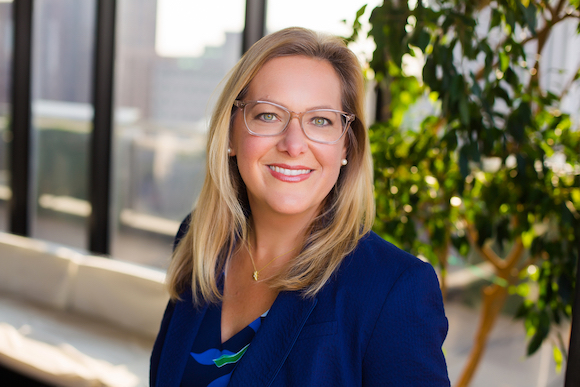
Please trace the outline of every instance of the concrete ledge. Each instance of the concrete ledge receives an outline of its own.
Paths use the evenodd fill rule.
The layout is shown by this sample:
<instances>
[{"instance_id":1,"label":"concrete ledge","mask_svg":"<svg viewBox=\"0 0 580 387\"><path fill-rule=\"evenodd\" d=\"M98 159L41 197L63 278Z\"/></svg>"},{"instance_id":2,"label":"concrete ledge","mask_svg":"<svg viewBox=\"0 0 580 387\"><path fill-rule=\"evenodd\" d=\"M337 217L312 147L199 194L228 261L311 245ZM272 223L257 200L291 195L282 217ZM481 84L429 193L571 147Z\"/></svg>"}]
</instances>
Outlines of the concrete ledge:
<instances>
[{"instance_id":1,"label":"concrete ledge","mask_svg":"<svg viewBox=\"0 0 580 387\"><path fill-rule=\"evenodd\" d=\"M0 287L0 291L16 294L26 299L48 305L56 309L64 310L67 305L67 299L77 266L77 253L67 249L60 249L47 243L4 233L0 233Z\"/></svg>"},{"instance_id":2,"label":"concrete ledge","mask_svg":"<svg viewBox=\"0 0 580 387\"><path fill-rule=\"evenodd\" d=\"M123 328L130 329L150 337L155 337L158 331L162 315L168 300L164 283L165 276L163 272L120 261L96 257L87 257L79 263L74 283L70 293L69 306L72 311L104 319Z\"/></svg>"},{"instance_id":3,"label":"concrete ledge","mask_svg":"<svg viewBox=\"0 0 580 387\"><path fill-rule=\"evenodd\" d=\"M153 343L153 339L99 321L95 321L74 313L57 311L37 304L27 303L9 296L0 295L0 363L13 370L46 383L61 386L98 386L135 387L148 385L148 360Z\"/></svg>"},{"instance_id":4,"label":"concrete ledge","mask_svg":"<svg viewBox=\"0 0 580 387\"><path fill-rule=\"evenodd\" d=\"M88 255L51 243L0 233L0 336L0 363L19 372L47 383L62 386L111 386L128 387L147 386L150 353L168 298L164 286L164 272L154 269L119 261Z\"/></svg>"}]
</instances>

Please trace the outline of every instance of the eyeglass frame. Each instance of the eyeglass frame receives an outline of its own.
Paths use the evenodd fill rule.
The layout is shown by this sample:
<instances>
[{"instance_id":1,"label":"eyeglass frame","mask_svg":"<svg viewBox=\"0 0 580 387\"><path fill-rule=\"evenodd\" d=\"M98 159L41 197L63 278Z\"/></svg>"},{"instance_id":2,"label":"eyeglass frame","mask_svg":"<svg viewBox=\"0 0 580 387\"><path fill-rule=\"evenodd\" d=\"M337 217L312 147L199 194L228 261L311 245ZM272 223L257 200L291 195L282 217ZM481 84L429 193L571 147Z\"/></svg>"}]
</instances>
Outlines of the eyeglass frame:
<instances>
[{"instance_id":1,"label":"eyeglass frame","mask_svg":"<svg viewBox=\"0 0 580 387\"><path fill-rule=\"evenodd\" d=\"M249 101L235 100L234 105L242 110L243 114L244 122L247 131L252 135L260 137L274 137L283 134L294 117L298 118L302 130L305 136L310 140L318 143L327 144L336 144L344 135L349 129L351 124L356 118L355 114L333 109L315 109L302 112L295 112L283 106L273 102L260 100L251 100ZM282 109L287 112L290 116L284 127L280 132L273 134L260 134L252 131L247 124L245 112L245 107L252 103L264 103L272 105ZM328 142L329 141L322 141L311 138L304 129L302 121L303 115L308 113L322 111L338 113L344 116L346 120L342 133L336 140Z\"/></svg>"}]
</instances>

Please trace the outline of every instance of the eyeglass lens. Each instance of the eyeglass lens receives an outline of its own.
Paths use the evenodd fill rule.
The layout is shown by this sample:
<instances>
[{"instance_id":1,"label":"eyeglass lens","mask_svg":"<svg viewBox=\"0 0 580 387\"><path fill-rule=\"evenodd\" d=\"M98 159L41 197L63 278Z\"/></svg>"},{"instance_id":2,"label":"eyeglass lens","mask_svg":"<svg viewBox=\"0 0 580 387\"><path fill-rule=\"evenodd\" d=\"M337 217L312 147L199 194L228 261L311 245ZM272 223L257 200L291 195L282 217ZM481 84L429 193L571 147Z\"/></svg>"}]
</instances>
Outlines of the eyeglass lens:
<instances>
[{"instance_id":1,"label":"eyeglass lens","mask_svg":"<svg viewBox=\"0 0 580 387\"><path fill-rule=\"evenodd\" d=\"M250 131L257 135L270 136L279 134L283 131L291 118L291 113L278 106L272 104L261 102L250 102L245 107L245 121L247 126ZM301 125L306 135L313 141L328 142L333 142L339 139L342 135L347 124L344 114L335 111L319 110L313 110L302 115Z\"/></svg>"}]
</instances>

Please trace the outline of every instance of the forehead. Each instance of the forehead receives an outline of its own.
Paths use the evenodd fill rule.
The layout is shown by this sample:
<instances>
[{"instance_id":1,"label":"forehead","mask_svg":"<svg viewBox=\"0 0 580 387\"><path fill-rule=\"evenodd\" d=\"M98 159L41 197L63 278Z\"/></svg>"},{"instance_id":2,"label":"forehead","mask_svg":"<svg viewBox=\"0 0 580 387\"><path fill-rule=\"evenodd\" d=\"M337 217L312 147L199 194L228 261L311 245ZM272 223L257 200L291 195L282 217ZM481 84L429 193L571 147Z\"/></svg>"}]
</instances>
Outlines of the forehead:
<instances>
[{"instance_id":1,"label":"forehead","mask_svg":"<svg viewBox=\"0 0 580 387\"><path fill-rule=\"evenodd\" d=\"M296 111L302 111L315 108L328 108L341 109L342 87L340 79L331 63L325 60L300 56L286 56L272 59L265 63L250 83L246 100L265 100L278 103Z\"/></svg>"}]
</instances>

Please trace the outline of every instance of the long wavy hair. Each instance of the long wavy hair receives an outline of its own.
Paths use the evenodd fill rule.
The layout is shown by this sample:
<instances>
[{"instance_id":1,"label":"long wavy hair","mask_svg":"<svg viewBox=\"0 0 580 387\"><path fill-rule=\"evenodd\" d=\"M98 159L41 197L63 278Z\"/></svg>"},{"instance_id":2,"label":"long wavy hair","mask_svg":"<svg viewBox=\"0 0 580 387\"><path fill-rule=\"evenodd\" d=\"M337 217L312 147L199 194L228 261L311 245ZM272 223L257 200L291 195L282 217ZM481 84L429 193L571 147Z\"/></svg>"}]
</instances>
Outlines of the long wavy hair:
<instances>
[{"instance_id":1,"label":"long wavy hair","mask_svg":"<svg viewBox=\"0 0 580 387\"><path fill-rule=\"evenodd\" d=\"M233 118L237 111L233 104L236 99L243 99L252 80L265 63L274 58L285 56L300 56L328 61L334 68L341 82L342 92L342 109L357 116L347 133L347 165L342 167L337 182L323 203L321 212L310 225L301 251L285 270L269 280L269 285L276 290L302 291L304 297L312 297L322 288L344 259L356 246L360 238L370 231L375 213L372 182L373 172L368 135L364 121L364 87L361 67L356 57L340 38L322 34L306 29L293 27L267 35L251 47L231 71L215 107L211 120L207 144L207 160L206 175L202 190L192 213L189 228L175 250L167 274L167 281L171 299L179 299L181 293L191 288L194 304L215 303L222 299L218 279L232 253L249 235L251 210L250 212L245 185L238 171L235 157L229 157L227 151Z\"/></svg>"}]
</instances>

